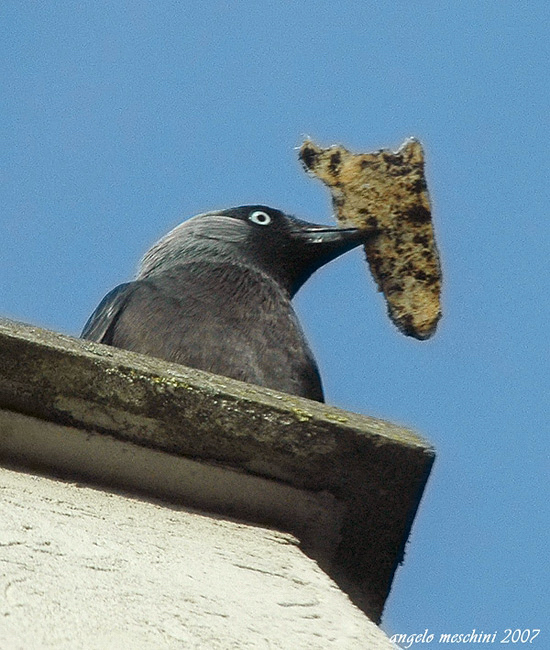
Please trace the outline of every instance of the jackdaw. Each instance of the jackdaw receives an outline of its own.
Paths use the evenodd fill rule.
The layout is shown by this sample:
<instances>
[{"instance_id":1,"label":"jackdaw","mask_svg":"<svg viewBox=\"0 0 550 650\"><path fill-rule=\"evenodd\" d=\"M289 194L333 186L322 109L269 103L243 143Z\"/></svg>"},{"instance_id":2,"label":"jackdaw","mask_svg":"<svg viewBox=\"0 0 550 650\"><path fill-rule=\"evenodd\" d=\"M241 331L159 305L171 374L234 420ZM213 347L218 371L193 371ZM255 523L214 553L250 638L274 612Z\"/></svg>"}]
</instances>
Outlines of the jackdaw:
<instances>
[{"instance_id":1,"label":"jackdaw","mask_svg":"<svg viewBox=\"0 0 550 650\"><path fill-rule=\"evenodd\" d=\"M135 281L119 285L106 295L84 327L82 338L150 355L174 362L315 400L324 401L321 381L317 365L291 304L291 299L311 274L323 265L360 244L368 235L354 228L335 228L309 223L263 205L252 205L201 214L182 223L161 239L145 254Z\"/></svg>"}]
</instances>

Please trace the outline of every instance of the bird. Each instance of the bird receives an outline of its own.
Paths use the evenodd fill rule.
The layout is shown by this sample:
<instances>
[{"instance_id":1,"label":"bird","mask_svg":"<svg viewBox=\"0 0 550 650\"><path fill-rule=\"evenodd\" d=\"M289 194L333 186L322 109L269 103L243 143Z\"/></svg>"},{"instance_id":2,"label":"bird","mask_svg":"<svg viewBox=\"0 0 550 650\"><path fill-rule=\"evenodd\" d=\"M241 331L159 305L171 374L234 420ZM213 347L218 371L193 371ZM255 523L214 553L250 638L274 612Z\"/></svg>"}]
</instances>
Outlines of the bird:
<instances>
[{"instance_id":1,"label":"bird","mask_svg":"<svg viewBox=\"0 0 550 650\"><path fill-rule=\"evenodd\" d=\"M118 285L104 297L83 328L81 338L149 355L180 364L324 403L324 394L318 366L291 302L297 291L317 269L365 241L366 233L355 228L330 227L307 222L265 205L246 205L197 215L183 222L163 237L145 253L134 281Z\"/></svg>"}]
</instances>

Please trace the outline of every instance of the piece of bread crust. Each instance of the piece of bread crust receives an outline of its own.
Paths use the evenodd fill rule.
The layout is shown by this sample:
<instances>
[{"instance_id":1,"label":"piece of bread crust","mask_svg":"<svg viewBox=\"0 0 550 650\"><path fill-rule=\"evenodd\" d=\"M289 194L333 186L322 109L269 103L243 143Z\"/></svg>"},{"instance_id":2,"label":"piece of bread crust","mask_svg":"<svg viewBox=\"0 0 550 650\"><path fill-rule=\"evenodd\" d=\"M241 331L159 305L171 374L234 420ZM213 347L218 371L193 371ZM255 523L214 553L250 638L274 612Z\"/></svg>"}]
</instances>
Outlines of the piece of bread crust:
<instances>
[{"instance_id":1,"label":"piece of bread crust","mask_svg":"<svg viewBox=\"0 0 550 650\"><path fill-rule=\"evenodd\" d=\"M380 230L379 234L366 240L365 249L371 272L379 288L385 295L390 318L403 334L420 339L429 338L434 332L441 313L440 299L441 283L441 268L432 225L430 203L424 172L424 159L422 146L418 140L411 138L403 143L397 152L382 150L373 153L355 154L338 145L323 149L308 139L301 146L299 156L307 172L323 181L330 190L337 219L341 226L352 226L369 230Z\"/></svg>"}]
</instances>

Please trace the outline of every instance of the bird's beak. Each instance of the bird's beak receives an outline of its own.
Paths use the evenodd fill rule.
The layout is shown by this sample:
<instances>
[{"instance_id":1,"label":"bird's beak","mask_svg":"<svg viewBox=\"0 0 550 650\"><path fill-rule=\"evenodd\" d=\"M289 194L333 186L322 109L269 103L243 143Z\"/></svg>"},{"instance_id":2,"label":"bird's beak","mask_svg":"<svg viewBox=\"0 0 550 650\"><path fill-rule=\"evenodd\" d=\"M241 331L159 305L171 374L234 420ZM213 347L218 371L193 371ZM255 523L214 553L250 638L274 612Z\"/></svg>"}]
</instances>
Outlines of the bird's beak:
<instances>
[{"instance_id":1,"label":"bird's beak","mask_svg":"<svg viewBox=\"0 0 550 650\"><path fill-rule=\"evenodd\" d=\"M294 219L294 227L291 232L292 239L296 240L305 245L309 248L316 249L322 257L324 252L330 257L332 253L337 256L363 243L368 239L376 235L378 231L353 228L343 228L320 225Z\"/></svg>"},{"instance_id":2,"label":"bird's beak","mask_svg":"<svg viewBox=\"0 0 550 650\"><path fill-rule=\"evenodd\" d=\"M355 228L343 228L319 226L311 224L310 226L291 231L292 237L305 243L314 244L344 244L354 242L360 243L363 236L363 232Z\"/></svg>"},{"instance_id":3,"label":"bird's beak","mask_svg":"<svg viewBox=\"0 0 550 650\"><path fill-rule=\"evenodd\" d=\"M371 237L375 235L374 231L352 228L345 228L331 227L307 222L291 217L292 223L290 231L291 241L296 245L291 247L291 261L289 265L293 270L292 281L290 285L290 295L293 296L299 289L311 274L324 265L365 242Z\"/></svg>"}]
</instances>

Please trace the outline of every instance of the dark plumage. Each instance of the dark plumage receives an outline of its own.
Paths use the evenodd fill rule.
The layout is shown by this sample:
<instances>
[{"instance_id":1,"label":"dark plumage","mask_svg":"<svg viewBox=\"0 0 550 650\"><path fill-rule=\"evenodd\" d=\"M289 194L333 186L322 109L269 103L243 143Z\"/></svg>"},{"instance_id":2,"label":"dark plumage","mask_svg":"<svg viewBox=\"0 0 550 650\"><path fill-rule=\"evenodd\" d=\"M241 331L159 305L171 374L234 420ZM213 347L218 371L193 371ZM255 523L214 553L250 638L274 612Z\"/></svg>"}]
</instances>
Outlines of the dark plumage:
<instances>
[{"instance_id":1,"label":"dark plumage","mask_svg":"<svg viewBox=\"0 0 550 650\"><path fill-rule=\"evenodd\" d=\"M115 287L103 300L87 322L82 333L83 338L135 351L323 402L323 392L317 366L291 304L291 298L316 269L362 242L365 235L354 229L339 229L307 223L265 206L245 206L199 215L177 226L146 253L135 281Z\"/></svg>"}]
</instances>

